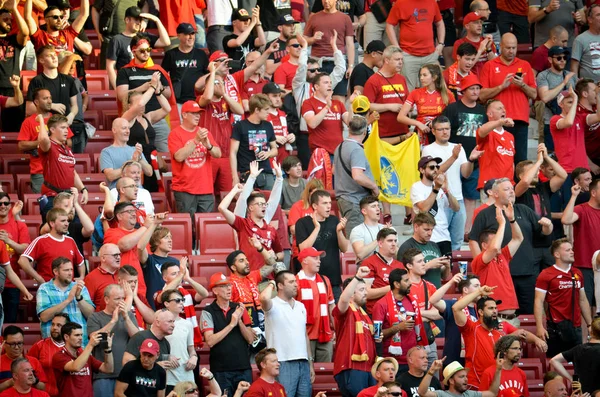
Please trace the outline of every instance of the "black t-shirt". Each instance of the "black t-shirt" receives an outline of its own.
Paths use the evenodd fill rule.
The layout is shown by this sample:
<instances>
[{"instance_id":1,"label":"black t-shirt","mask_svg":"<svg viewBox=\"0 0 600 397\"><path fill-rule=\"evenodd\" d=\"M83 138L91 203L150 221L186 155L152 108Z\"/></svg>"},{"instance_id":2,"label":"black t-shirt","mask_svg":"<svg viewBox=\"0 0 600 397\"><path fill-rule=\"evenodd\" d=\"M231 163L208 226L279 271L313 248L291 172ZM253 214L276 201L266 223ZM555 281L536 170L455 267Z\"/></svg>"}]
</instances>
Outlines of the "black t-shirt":
<instances>
[{"instance_id":1,"label":"black t-shirt","mask_svg":"<svg viewBox=\"0 0 600 397\"><path fill-rule=\"evenodd\" d=\"M52 79L42 73L34 77L30 82L27 94L27 101L33 101L33 94L37 88L45 88L49 90L51 94L53 103L60 103L66 106L65 115L70 112L70 98L78 95L78 91L75 84L74 78L68 75L59 73L56 78Z\"/></svg>"},{"instance_id":2,"label":"black t-shirt","mask_svg":"<svg viewBox=\"0 0 600 397\"><path fill-rule=\"evenodd\" d=\"M256 5L260 7L260 20L263 26L263 30L266 32L271 31L278 32L278 25L279 17L293 13L291 12L291 2L287 1L259 0L256 0ZM247 6L246 9L251 10Z\"/></svg>"},{"instance_id":3,"label":"black t-shirt","mask_svg":"<svg viewBox=\"0 0 600 397\"><path fill-rule=\"evenodd\" d=\"M268 59L273 60L276 64L281 62L281 61L288 53L286 49L286 42L285 40L281 40L278 38L268 43L267 42L266 48L269 48L272 43L276 41L279 45L279 50L275 52L271 53L271 54Z\"/></svg>"},{"instance_id":4,"label":"black t-shirt","mask_svg":"<svg viewBox=\"0 0 600 397\"><path fill-rule=\"evenodd\" d=\"M337 0L336 5L337 10L349 16L352 22L354 22L354 16L358 17L364 14L364 0ZM314 13L320 12L324 9L321 1L316 0L313 5L311 12Z\"/></svg>"},{"instance_id":5,"label":"black t-shirt","mask_svg":"<svg viewBox=\"0 0 600 397\"><path fill-rule=\"evenodd\" d=\"M423 378L414 376L408 372L405 372L398 377L398 382L402 385L402 389L407 393L408 397L419 397L418 388ZM432 377L429 389L430 391L443 390L439 381L436 377Z\"/></svg>"},{"instance_id":6,"label":"black t-shirt","mask_svg":"<svg viewBox=\"0 0 600 397\"><path fill-rule=\"evenodd\" d=\"M339 256L340 249L338 244L336 228L340 220L335 215L330 215L328 218L320 222L320 230L313 246L315 249L326 252L326 256L322 259L319 274L327 276L330 280L332 286L337 286L341 285L341 268ZM295 227L297 244L298 246L310 236L314 229L313 219L309 215L298 220Z\"/></svg>"},{"instance_id":7,"label":"black t-shirt","mask_svg":"<svg viewBox=\"0 0 600 397\"><path fill-rule=\"evenodd\" d=\"M579 375L582 388L583 393L591 393L596 390L600 389L600 378L598 375L600 372L600 360L597 359L600 357L600 343L586 343L574 347L568 351L561 353L567 362L573 362L575 374Z\"/></svg>"},{"instance_id":8,"label":"black t-shirt","mask_svg":"<svg viewBox=\"0 0 600 397\"><path fill-rule=\"evenodd\" d=\"M140 68L134 68L128 67L119 69L116 80L117 87L123 85L128 85L129 89L130 90L141 86L152 79L152 75L156 72L156 70ZM153 95L146 105L146 112L157 110L161 108L156 96ZM166 77L161 74L161 82L163 87L169 87L169 83Z\"/></svg>"},{"instance_id":9,"label":"black t-shirt","mask_svg":"<svg viewBox=\"0 0 600 397\"><path fill-rule=\"evenodd\" d=\"M124 365L118 376L117 380L129 385L125 391L124 394L129 397L153 397L157 396L157 392L166 389L166 370L159 365L155 363L151 370L146 370L142 365L139 359L128 362L128 363Z\"/></svg>"},{"instance_id":10,"label":"black t-shirt","mask_svg":"<svg viewBox=\"0 0 600 397\"><path fill-rule=\"evenodd\" d=\"M207 73L208 59L204 51L194 48L188 53L184 53L177 47L166 52L161 66L169 73L177 103L184 103L189 100L195 101L196 95L194 87L196 82L199 78Z\"/></svg>"},{"instance_id":11,"label":"black t-shirt","mask_svg":"<svg viewBox=\"0 0 600 397\"><path fill-rule=\"evenodd\" d=\"M522 204L515 204L514 209L517 222L521 229L524 240L510 262L510 272L512 276L527 276L539 274L540 269L539 264L534 261L533 248L532 242L535 235L541 234L542 227L538 223L540 217L530 208ZM475 219L468 239L478 241L481 232L488 229L493 230L498 230L498 225L496 218L496 205L491 205L479 213ZM512 230L505 214L506 224L502 247L506 246L512 238Z\"/></svg>"},{"instance_id":12,"label":"black t-shirt","mask_svg":"<svg viewBox=\"0 0 600 397\"><path fill-rule=\"evenodd\" d=\"M467 157L476 146L476 132L479 127L488 121L485 113L485 109L482 105L478 103L472 108L466 107L460 99L458 101L450 104L446 107L443 113L450 120L451 126L451 132L450 141L457 144L462 144Z\"/></svg>"},{"instance_id":13,"label":"black t-shirt","mask_svg":"<svg viewBox=\"0 0 600 397\"><path fill-rule=\"evenodd\" d=\"M231 39L237 39L238 35L234 34L231 34L224 37L222 42L223 48L228 57L235 61L242 61L242 65L245 63L245 59L248 53L254 51L258 49L255 45L256 36L250 34L247 38L242 45L235 47L228 47L227 44ZM242 67L237 70L241 70Z\"/></svg>"},{"instance_id":14,"label":"black t-shirt","mask_svg":"<svg viewBox=\"0 0 600 397\"><path fill-rule=\"evenodd\" d=\"M13 75L20 75L20 67L19 63L20 55L23 46L18 43L17 38L17 34L9 35L0 38L0 49L1 53L0 62L0 76L4 76L0 81L0 88L12 89L9 78Z\"/></svg>"},{"instance_id":15,"label":"black t-shirt","mask_svg":"<svg viewBox=\"0 0 600 397\"><path fill-rule=\"evenodd\" d=\"M354 92L354 88L357 84L364 88L367 80L375 73L374 70L362 62L354 68L349 80L350 88L350 93Z\"/></svg>"},{"instance_id":16,"label":"black t-shirt","mask_svg":"<svg viewBox=\"0 0 600 397\"><path fill-rule=\"evenodd\" d=\"M168 256L166 257L161 257L154 254L150 254L145 264L141 264L142 267L144 280L147 288L146 293L146 298L152 309L156 310L154 299L154 294L164 288L165 282L162 277L161 268L165 262L174 262L179 264L179 260L173 257Z\"/></svg>"},{"instance_id":17,"label":"black t-shirt","mask_svg":"<svg viewBox=\"0 0 600 397\"><path fill-rule=\"evenodd\" d=\"M84 253L83 244L90 240L90 237L84 237L82 231L83 227L77 215L73 220L69 222L68 235L73 238L79 250L82 255Z\"/></svg>"},{"instance_id":18,"label":"black t-shirt","mask_svg":"<svg viewBox=\"0 0 600 397\"><path fill-rule=\"evenodd\" d=\"M275 142L275 136L272 124L266 121L261 121L260 124L255 124L247 120L242 120L235 124L233 128L231 138L240 142L237 154L237 171L243 173L250 170L249 166L251 162L257 160L256 154L261 151L265 152L270 150L270 142ZM263 168L263 173L267 173L272 174L272 170L268 159L259 162L259 168Z\"/></svg>"},{"instance_id":19,"label":"black t-shirt","mask_svg":"<svg viewBox=\"0 0 600 397\"><path fill-rule=\"evenodd\" d=\"M553 194L550 187L550 181L539 183L534 187L531 187L515 200L517 203L522 204L530 208L540 217L545 217L551 220L551 204L550 199ZM547 236L540 233L539 235L534 236L533 246L537 248L548 248L551 246L553 239L553 234Z\"/></svg>"},{"instance_id":20,"label":"black t-shirt","mask_svg":"<svg viewBox=\"0 0 600 397\"><path fill-rule=\"evenodd\" d=\"M159 356L157 361L162 361L162 355L169 355L171 350L170 349L170 344L167 339L160 340L149 330L142 330L137 333L132 337L130 339L128 343L125 351L131 354L137 358L141 357L140 356L140 351L139 350L143 341L149 338L157 341L159 345L160 349Z\"/></svg>"},{"instance_id":21,"label":"black t-shirt","mask_svg":"<svg viewBox=\"0 0 600 397\"><path fill-rule=\"evenodd\" d=\"M130 47L132 37L124 35L122 32L113 37L108 46L106 54L106 59L115 60L116 62L116 70L118 71L132 60L133 56ZM150 47L154 47L156 42L158 41L158 36L148 34L150 43Z\"/></svg>"}]
</instances>

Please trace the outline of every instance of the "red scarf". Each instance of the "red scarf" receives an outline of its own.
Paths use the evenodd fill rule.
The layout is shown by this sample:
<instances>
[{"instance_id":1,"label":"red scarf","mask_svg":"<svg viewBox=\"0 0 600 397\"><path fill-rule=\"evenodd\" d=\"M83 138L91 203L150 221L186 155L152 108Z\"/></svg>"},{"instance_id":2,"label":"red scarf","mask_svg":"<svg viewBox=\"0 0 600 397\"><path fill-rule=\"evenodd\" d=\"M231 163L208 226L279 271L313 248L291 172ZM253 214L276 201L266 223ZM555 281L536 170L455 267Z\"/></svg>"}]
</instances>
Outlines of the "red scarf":
<instances>
[{"instance_id":1,"label":"red scarf","mask_svg":"<svg viewBox=\"0 0 600 397\"><path fill-rule=\"evenodd\" d=\"M326 283L320 275L316 274L315 280L308 279L303 270L297 274L300 300L304 305L307 312L307 325L314 325L316 320L312 315L314 312L315 298L313 292L313 285L316 284L319 294L318 298L319 310L319 322L320 320L318 342L321 343L326 343L330 341L333 335L330 326L328 305L327 296L327 287Z\"/></svg>"},{"instance_id":2,"label":"red scarf","mask_svg":"<svg viewBox=\"0 0 600 397\"><path fill-rule=\"evenodd\" d=\"M356 307L354 303L350 303L349 307L355 320L355 340L351 357L351 360L357 362L367 362L371 359L368 355L367 350L367 338L373 339L373 323L362 307ZM365 335L363 324L368 324L370 335Z\"/></svg>"},{"instance_id":3,"label":"red scarf","mask_svg":"<svg viewBox=\"0 0 600 397\"><path fill-rule=\"evenodd\" d=\"M168 116L167 121L170 126L171 130L180 125L180 122L175 95L169 74L159 65L154 64L154 63L150 57L145 63L141 64L135 63L135 58L123 67L126 68L135 68L152 70L159 71L167 80L171 91L171 95L168 100L171 107L171 111ZM119 115L121 116L123 113L123 104L117 99Z\"/></svg>"},{"instance_id":4,"label":"red scarf","mask_svg":"<svg viewBox=\"0 0 600 397\"><path fill-rule=\"evenodd\" d=\"M179 287L178 290L183 296L184 300L184 310L180 316L191 323L193 325L194 339L194 345L197 350L203 346L202 335L199 328L196 315L194 304L193 295L183 287Z\"/></svg>"},{"instance_id":5,"label":"red scarf","mask_svg":"<svg viewBox=\"0 0 600 397\"><path fill-rule=\"evenodd\" d=\"M391 291L385 295L388 310L387 311L387 319L390 326L402 321L406 320L406 314L399 311L393 292ZM427 345L427 339L422 337L421 332L423 329L423 321L416 301L411 301L415 313L414 318L415 324L414 331L416 334L417 344L425 346ZM401 331L392 336L389 349L389 353L393 355L401 356L403 353L401 346Z\"/></svg>"}]
</instances>

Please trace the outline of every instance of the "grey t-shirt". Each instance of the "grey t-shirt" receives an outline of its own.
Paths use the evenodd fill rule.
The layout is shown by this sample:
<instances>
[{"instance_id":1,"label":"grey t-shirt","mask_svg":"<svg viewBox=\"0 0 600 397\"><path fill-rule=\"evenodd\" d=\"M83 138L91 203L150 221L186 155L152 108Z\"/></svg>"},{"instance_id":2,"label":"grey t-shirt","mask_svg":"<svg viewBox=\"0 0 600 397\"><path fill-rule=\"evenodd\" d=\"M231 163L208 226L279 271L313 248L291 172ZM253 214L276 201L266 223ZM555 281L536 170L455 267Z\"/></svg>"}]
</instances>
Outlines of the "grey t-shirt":
<instances>
[{"instance_id":1,"label":"grey t-shirt","mask_svg":"<svg viewBox=\"0 0 600 397\"><path fill-rule=\"evenodd\" d=\"M122 359L129 339L129 335L123 318L119 315L119 320L112 329L113 339L112 345L114 366L114 373L108 374L98 372L94 372L93 379L103 379L112 378L116 379L122 368ZM112 316L101 311L92 313L87 322L87 329L88 335L106 326L111 321ZM100 361L104 362L104 350L96 346L93 351L93 356ZM137 321L133 313L129 312L128 314L133 323L137 326Z\"/></svg>"},{"instance_id":2,"label":"grey t-shirt","mask_svg":"<svg viewBox=\"0 0 600 397\"><path fill-rule=\"evenodd\" d=\"M536 81L538 88L545 86L551 90L558 86L562 84L564 78L568 72L566 69L563 73L559 74L554 73L551 69L547 69L541 72L536 76ZM544 124L549 125L551 117L554 115L548 106L544 106ZM566 91L570 87L575 88L577 81L576 76L573 76L570 82L565 88Z\"/></svg>"},{"instance_id":3,"label":"grey t-shirt","mask_svg":"<svg viewBox=\"0 0 600 397\"><path fill-rule=\"evenodd\" d=\"M116 169L120 169L123 164L127 161L131 159L135 150L135 146L127 146L119 147L112 145L105 148L101 151L100 160L100 171L103 172L106 168ZM110 188L116 187L117 180L110 182L107 180L106 182ZM147 162L147 161L142 152L142 159Z\"/></svg>"},{"instance_id":4,"label":"grey t-shirt","mask_svg":"<svg viewBox=\"0 0 600 397\"><path fill-rule=\"evenodd\" d=\"M298 186L296 187L291 186L288 179L284 179L282 187L281 203L281 207L284 211L290 209L292 205L301 199L301 195L306 185L306 180L302 178L298 180Z\"/></svg>"},{"instance_id":5,"label":"grey t-shirt","mask_svg":"<svg viewBox=\"0 0 600 397\"><path fill-rule=\"evenodd\" d=\"M576 23L572 15L572 13L583 8L584 6L582 0L572 0L568 1L560 1L560 9L551 12L539 21L535 23L535 37L534 48L541 46L549 39L549 31L554 27L558 25L562 26L567 30L569 37L568 47L571 47L573 42L575 25ZM540 7L540 9L549 6L552 0L529 0L529 7Z\"/></svg>"},{"instance_id":6,"label":"grey t-shirt","mask_svg":"<svg viewBox=\"0 0 600 397\"><path fill-rule=\"evenodd\" d=\"M600 35L594 35L589 30L576 37L573 44L572 59L580 62L579 78L588 78L592 79L597 83L600 79Z\"/></svg>"},{"instance_id":7,"label":"grey t-shirt","mask_svg":"<svg viewBox=\"0 0 600 397\"><path fill-rule=\"evenodd\" d=\"M461 394L456 394L441 390L436 390L435 392L437 396L438 397L482 397L482 393L477 391L468 390Z\"/></svg>"},{"instance_id":8,"label":"grey t-shirt","mask_svg":"<svg viewBox=\"0 0 600 397\"><path fill-rule=\"evenodd\" d=\"M355 204L359 203L361 199L372 193L360 185L352 178L352 175L347 172L342 164L343 163L350 172L355 168L363 169L365 174L369 179L373 180L373 176L368 162L364 153L363 145L351 139L345 139L341 145L341 151L339 145L334 152L335 184L335 194L337 198L342 198L347 201Z\"/></svg>"}]
</instances>

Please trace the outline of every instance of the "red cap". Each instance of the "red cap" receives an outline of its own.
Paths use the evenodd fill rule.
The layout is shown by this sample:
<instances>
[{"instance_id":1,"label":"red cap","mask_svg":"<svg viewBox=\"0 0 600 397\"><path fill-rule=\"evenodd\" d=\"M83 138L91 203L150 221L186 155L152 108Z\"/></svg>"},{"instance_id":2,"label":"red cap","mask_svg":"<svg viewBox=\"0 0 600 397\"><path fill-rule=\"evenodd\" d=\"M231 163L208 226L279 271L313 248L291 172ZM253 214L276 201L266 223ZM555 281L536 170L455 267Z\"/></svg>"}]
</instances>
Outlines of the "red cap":
<instances>
[{"instance_id":1,"label":"red cap","mask_svg":"<svg viewBox=\"0 0 600 397\"><path fill-rule=\"evenodd\" d=\"M143 341L139 349L140 353L147 353L151 354L155 356L159 354L160 348L158 343L156 340L148 338Z\"/></svg>"},{"instance_id":2,"label":"red cap","mask_svg":"<svg viewBox=\"0 0 600 397\"><path fill-rule=\"evenodd\" d=\"M210 55L209 62L213 62L221 58L229 59L228 55L223 51L219 50L216 51Z\"/></svg>"},{"instance_id":3,"label":"red cap","mask_svg":"<svg viewBox=\"0 0 600 397\"><path fill-rule=\"evenodd\" d=\"M217 286L230 284L230 281L224 274L220 273L214 273L210 278L209 286L209 290L213 290L212 289Z\"/></svg>"},{"instance_id":4,"label":"red cap","mask_svg":"<svg viewBox=\"0 0 600 397\"><path fill-rule=\"evenodd\" d=\"M309 247L304 249L299 252L298 257L299 262L302 262L305 258L310 257L321 257L325 256L325 251L319 251L317 250L313 247Z\"/></svg>"},{"instance_id":5,"label":"red cap","mask_svg":"<svg viewBox=\"0 0 600 397\"><path fill-rule=\"evenodd\" d=\"M475 12L469 12L463 19L463 25L465 25L471 22L483 19L484 18Z\"/></svg>"},{"instance_id":6,"label":"red cap","mask_svg":"<svg viewBox=\"0 0 600 397\"><path fill-rule=\"evenodd\" d=\"M201 111L201 109L198 104L197 102L190 100L185 102L182 106L181 112L197 113Z\"/></svg>"},{"instance_id":7,"label":"red cap","mask_svg":"<svg viewBox=\"0 0 600 397\"><path fill-rule=\"evenodd\" d=\"M462 79L460 83L461 89L461 91L463 91L470 87L474 85L477 85L482 86L478 78L475 74L471 72L466 77Z\"/></svg>"}]
</instances>

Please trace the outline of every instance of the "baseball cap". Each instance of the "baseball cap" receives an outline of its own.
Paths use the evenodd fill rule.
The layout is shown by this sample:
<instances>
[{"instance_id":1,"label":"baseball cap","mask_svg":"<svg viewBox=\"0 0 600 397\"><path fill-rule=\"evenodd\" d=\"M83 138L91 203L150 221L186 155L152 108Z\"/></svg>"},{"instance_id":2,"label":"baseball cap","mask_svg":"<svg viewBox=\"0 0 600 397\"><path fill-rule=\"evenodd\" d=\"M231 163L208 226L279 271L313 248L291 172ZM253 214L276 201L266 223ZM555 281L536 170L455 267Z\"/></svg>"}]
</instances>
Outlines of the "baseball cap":
<instances>
[{"instance_id":1,"label":"baseball cap","mask_svg":"<svg viewBox=\"0 0 600 397\"><path fill-rule=\"evenodd\" d=\"M483 310L487 301L493 301L498 305L502 304L502 300L496 300L490 296L485 296L478 299L477 304L477 310Z\"/></svg>"},{"instance_id":2,"label":"baseball cap","mask_svg":"<svg viewBox=\"0 0 600 397\"><path fill-rule=\"evenodd\" d=\"M190 100L185 102L182 106L181 112L197 113L201 111L201 109L198 104L197 102Z\"/></svg>"},{"instance_id":3,"label":"baseball cap","mask_svg":"<svg viewBox=\"0 0 600 397\"><path fill-rule=\"evenodd\" d=\"M142 12L140 8L136 6L132 6L132 7L127 8L125 12L125 18L130 17L134 18L139 19Z\"/></svg>"},{"instance_id":4,"label":"baseball cap","mask_svg":"<svg viewBox=\"0 0 600 397\"><path fill-rule=\"evenodd\" d=\"M466 370L458 361L454 361L447 365L443 371L443 384L447 386L448 386L448 382L450 378L452 378L453 375L462 370Z\"/></svg>"},{"instance_id":5,"label":"baseball cap","mask_svg":"<svg viewBox=\"0 0 600 397\"><path fill-rule=\"evenodd\" d=\"M463 25L465 25L471 22L483 19L483 16L480 15L475 12L469 12L463 19Z\"/></svg>"},{"instance_id":6,"label":"baseball cap","mask_svg":"<svg viewBox=\"0 0 600 397\"><path fill-rule=\"evenodd\" d=\"M176 31L177 34L187 34L196 33L196 31L193 26L189 23L182 23L178 25Z\"/></svg>"},{"instance_id":7,"label":"baseball cap","mask_svg":"<svg viewBox=\"0 0 600 397\"><path fill-rule=\"evenodd\" d=\"M298 255L298 261L301 262L306 258L309 257L324 257L325 255L325 251L319 251L317 250L313 247L309 247L300 251Z\"/></svg>"},{"instance_id":8,"label":"baseball cap","mask_svg":"<svg viewBox=\"0 0 600 397\"><path fill-rule=\"evenodd\" d=\"M227 54L224 51L218 50L216 51L210 55L209 60L209 62L213 62L217 60L218 59L224 58L226 59L230 59Z\"/></svg>"},{"instance_id":9,"label":"baseball cap","mask_svg":"<svg viewBox=\"0 0 600 397\"><path fill-rule=\"evenodd\" d=\"M140 353L148 353L157 356L160 350L159 344L156 340L148 338L143 341L139 349Z\"/></svg>"},{"instance_id":10,"label":"baseball cap","mask_svg":"<svg viewBox=\"0 0 600 397\"><path fill-rule=\"evenodd\" d=\"M365 53L369 53L378 52L382 52L384 51L386 47L382 40L373 40L367 45Z\"/></svg>"},{"instance_id":11,"label":"baseball cap","mask_svg":"<svg viewBox=\"0 0 600 397\"><path fill-rule=\"evenodd\" d=\"M397 373L399 368L399 367L398 363L396 359L392 357L377 357L377 358L372 366L371 370L371 374L373 378L377 378L376 377L375 375L380 365L386 362L392 363L394 367L394 372Z\"/></svg>"},{"instance_id":12,"label":"baseball cap","mask_svg":"<svg viewBox=\"0 0 600 397\"><path fill-rule=\"evenodd\" d=\"M558 55L565 54L569 57L570 53L569 49L561 46L552 46L548 51L548 56L551 57Z\"/></svg>"},{"instance_id":13,"label":"baseball cap","mask_svg":"<svg viewBox=\"0 0 600 397\"><path fill-rule=\"evenodd\" d=\"M484 187L484 193L489 196L488 191L492 190L494 184L496 180L497 179L493 178L485 182Z\"/></svg>"},{"instance_id":14,"label":"baseball cap","mask_svg":"<svg viewBox=\"0 0 600 397\"><path fill-rule=\"evenodd\" d=\"M251 17L248 13L248 11L242 8L240 9L235 9L232 14L232 21L236 20L240 20L242 21L251 19Z\"/></svg>"},{"instance_id":15,"label":"baseball cap","mask_svg":"<svg viewBox=\"0 0 600 397\"><path fill-rule=\"evenodd\" d=\"M263 94L277 94L282 92L282 91L278 84L273 82L269 82L263 86L262 91Z\"/></svg>"},{"instance_id":16,"label":"baseball cap","mask_svg":"<svg viewBox=\"0 0 600 397\"><path fill-rule=\"evenodd\" d=\"M419 161L418 164L418 168L420 169L425 167L425 165L431 161L435 161L438 165L439 164L443 161L440 157L435 157L428 155L427 156L423 156Z\"/></svg>"},{"instance_id":17,"label":"baseball cap","mask_svg":"<svg viewBox=\"0 0 600 397\"><path fill-rule=\"evenodd\" d=\"M210 277L209 290L211 290L217 286L230 284L230 280L224 274L220 273L215 273Z\"/></svg>"},{"instance_id":18,"label":"baseball cap","mask_svg":"<svg viewBox=\"0 0 600 397\"><path fill-rule=\"evenodd\" d=\"M367 112L370 108L370 103L369 99L365 96L363 95L359 95L353 100L352 105L353 113L358 114Z\"/></svg>"},{"instance_id":19,"label":"baseball cap","mask_svg":"<svg viewBox=\"0 0 600 397\"><path fill-rule=\"evenodd\" d=\"M557 103L559 104L566 98L572 97L570 91L566 90L562 90L557 97Z\"/></svg>"},{"instance_id":20,"label":"baseball cap","mask_svg":"<svg viewBox=\"0 0 600 397\"><path fill-rule=\"evenodd\" d=\"M294 19L291 14L288 14L280 16L278 23L278 27L280 25L291 25L299 23L299 22Z\"/></svg>"},{"instance_id":21,"label":"baseball cap","mask_svg":"<svg viewBox=\"0 0 600 397\"><path fill-rule=\"evenodd\" d=\"M477 85L482 86L477 76L473 73L469 73L465 78L463 78L460 85L462 90L465 90L470 87L474 85Z\"/></svg>"}]
</instances>

